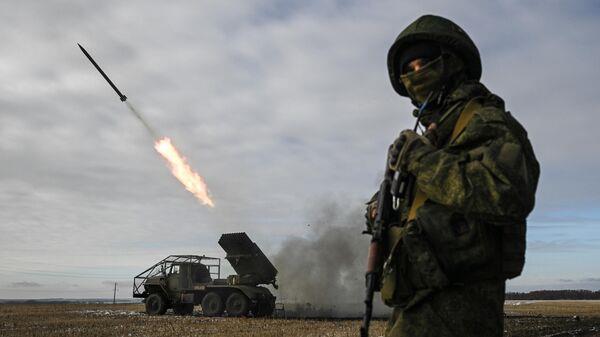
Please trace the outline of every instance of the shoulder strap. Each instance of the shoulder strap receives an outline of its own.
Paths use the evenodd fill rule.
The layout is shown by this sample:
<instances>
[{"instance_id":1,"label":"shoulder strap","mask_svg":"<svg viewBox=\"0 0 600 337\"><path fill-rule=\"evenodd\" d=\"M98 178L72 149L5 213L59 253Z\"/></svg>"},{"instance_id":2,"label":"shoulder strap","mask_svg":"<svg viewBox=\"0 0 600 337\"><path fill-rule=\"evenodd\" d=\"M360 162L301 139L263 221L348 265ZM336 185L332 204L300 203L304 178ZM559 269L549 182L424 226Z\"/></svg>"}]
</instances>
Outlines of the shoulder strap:
<instances>
[{"instance_id":1,"label":"shoulder strap","mask_svg":"<svg viewBox=\"0 0 600 337\"><path fill-rule=\"evenodd\" d=\"M467 103L461 112L455 125L452 133L450 139L451 142L455 141L458 137L464 130L474 115L475 111L481 106L478 101L478 97L476 97L467 102Z\"/></svg>"},{"instance_id":2,"label":"shoulder strap","mask_svg":"<svg viewBox=\"0 0 600 337\"><path fill-rule=\"evenodd\" d=\"M468 102L465 106L461 112L455 125L449 142L454 142L457 137L462 133L474 115L475 111L481 106L477 100L477 96ZM426 194L419 189L419 186L415 184L415 191L414 195L408 215L407 220L410 221L415 219L417 211L425 202L427 198Z\"/></svg>"}]
</instances>

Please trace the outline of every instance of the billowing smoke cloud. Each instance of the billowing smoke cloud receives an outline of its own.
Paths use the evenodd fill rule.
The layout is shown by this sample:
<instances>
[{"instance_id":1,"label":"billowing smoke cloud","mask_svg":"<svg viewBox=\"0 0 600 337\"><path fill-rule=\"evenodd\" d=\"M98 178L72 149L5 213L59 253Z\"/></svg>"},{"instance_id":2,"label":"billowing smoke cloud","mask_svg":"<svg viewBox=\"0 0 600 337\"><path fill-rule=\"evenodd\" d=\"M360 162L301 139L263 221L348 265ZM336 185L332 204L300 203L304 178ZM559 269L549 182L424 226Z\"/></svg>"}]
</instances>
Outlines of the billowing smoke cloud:
<instances>
[{"instance_id":1,"label":"billowing smoke cloud","mask_svg":"<svg viewBox=\"0 0 600 337\"><path fill-rule=\"evenodd\" d=\"M274 264L278 268L279 300L283 302L290 313L303 316L356 316L363 312L362 304L364 293L364 270L369 237L361 234L364 227L364 207L360 205L344 205L328 202L320 205L313 214L313 219L307 226L311 232L306 236L287 239L282 245L281 250L274 256ZM384 311L379 304L379 312Z\"/></svg>"}]
</instances>

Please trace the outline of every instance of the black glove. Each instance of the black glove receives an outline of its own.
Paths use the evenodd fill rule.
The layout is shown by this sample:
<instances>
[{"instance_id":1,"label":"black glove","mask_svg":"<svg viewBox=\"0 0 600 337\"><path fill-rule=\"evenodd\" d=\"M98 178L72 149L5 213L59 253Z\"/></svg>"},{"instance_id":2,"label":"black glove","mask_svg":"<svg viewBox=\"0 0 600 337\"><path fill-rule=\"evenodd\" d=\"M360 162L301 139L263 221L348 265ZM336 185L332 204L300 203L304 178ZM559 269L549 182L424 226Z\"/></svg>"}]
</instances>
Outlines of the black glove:
<instances>
[{"instance_id":1,"label":"black glove","mask_svg":"<svg viewBox=\"0 0 600 337\"><path fill-rule=\"evenodd\" d=\"M411 163L420 158L425 154L435 150L436 149L431 143L430 139L424 136L419 135L412 130L403 130L399 138L404 138L403 146L397 157L395 164L392 168L396 170L400 169L407 172Z\"/></svg>"},{"instance_id":2,"label":"black glove","mask_svg":"<svg viewBox=\"0 0 600 337\"><path fill-rule=\"evenodd\" d=\"M396 170L400 153L406 141L406 137L402 134L406 131L411 131L409 130L403 130L393 143L389 146L388 153L388 167L393 170Z\"/></svg>"}]
</instances>

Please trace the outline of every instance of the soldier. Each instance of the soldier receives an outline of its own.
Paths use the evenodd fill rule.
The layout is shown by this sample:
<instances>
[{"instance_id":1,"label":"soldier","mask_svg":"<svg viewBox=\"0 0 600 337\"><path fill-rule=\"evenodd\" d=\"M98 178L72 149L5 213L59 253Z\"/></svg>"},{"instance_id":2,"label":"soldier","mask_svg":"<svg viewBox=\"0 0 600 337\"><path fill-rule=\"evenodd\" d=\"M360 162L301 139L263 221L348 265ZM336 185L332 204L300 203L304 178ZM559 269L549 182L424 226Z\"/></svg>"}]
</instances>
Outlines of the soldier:
<instances>
[{"instance_id":1,"label":"soldier","mask_svg":"<svg viewBox=\"0 0 600 337\"><path fill-rule=\"evenodd\" d=\"M410 98L415 106L420 107L427 101L420 122L427 130L422 136L411 130L404 130L390 147L388 154L389 171L407 172L414 178L408 193L396 206L390 217L381 276L381 296L385 303L395 308L386 328L386 336L434 337L502 336L505 280L520 275L524 264L526 218L533 208L540 168L524 128L505 109L503 100L489 91L480 81L481 63L478 50L468 35L452 21L438 16L424 15L408 26L398 37L389 50L388 69L392 85L397 93ZM372 227L376 211L377 195L367 206L367 226Z\"/></svg>"}]
</instances>

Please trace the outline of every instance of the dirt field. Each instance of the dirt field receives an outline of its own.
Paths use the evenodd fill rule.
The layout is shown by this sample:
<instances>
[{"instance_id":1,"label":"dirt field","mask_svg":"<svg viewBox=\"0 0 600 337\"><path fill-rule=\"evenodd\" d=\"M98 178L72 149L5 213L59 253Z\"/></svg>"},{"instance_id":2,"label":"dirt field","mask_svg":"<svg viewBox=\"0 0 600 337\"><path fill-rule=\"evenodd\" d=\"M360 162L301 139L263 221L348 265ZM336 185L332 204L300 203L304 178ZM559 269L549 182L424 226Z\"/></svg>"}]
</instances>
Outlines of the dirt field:
<instances>
[{"instance_id":1,"label":"dirt field","mask_svg":"<svg viewBox=\"0 0 600 337\"><path fill-rule=\"evenodd\" d=\"M292 336L358 336L359 320L328 320L225 318L206 318L198 315L184 317L169 315L158 317L149 317L144 314L142 305L132 304L101 305L65 304L2 304L0 308L0 336L17 336L21 337L38 336L80 336L84 337L107 336L154 336L158 337L175 336ZM567 301L563 302L547 301L541 302L513 301L506 305L507 316L505 336L517 337L544 336L560 337L565 336L600 336L600 301ZM382 336L385 321L373 321L371 336ZM579 320L572 318L578 314Z\"/></svg>"},{"instance_id":2,"label":"dirt field","mask_svg":"<svg viewBox=\"0 0 600 337\"><path fill-rule=\"evenodd\" d=\"M505 336L525 337L534 336L560 337L577 336L600 336L600 301L507 301L505 308L505 312L507 316L505 320Z\"/></svg>"}]
</instances>

